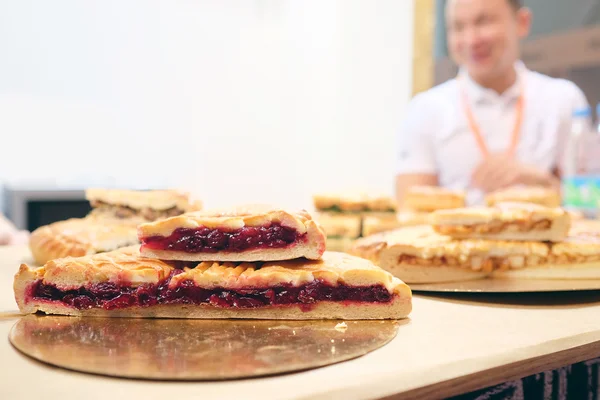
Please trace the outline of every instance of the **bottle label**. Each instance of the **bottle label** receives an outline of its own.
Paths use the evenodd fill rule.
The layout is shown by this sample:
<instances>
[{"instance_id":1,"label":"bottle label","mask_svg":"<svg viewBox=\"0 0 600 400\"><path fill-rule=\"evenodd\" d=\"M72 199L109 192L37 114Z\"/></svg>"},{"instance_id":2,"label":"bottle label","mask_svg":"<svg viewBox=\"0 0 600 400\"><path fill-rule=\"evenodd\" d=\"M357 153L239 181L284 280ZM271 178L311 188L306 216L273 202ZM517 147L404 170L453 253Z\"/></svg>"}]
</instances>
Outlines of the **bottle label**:
<instances>
[{"instance_id":1,"label":"bottle label","mask_svg":"<svg viewBox=\"0 0 600 400\"><path fill-rule=\"evenodd\" d=\"M570 207L577 208L594 209L600 206L600 176L574 176L563 178L562 183L563 201L563 205L568 208Z\"/></svg>"}]
</instances>

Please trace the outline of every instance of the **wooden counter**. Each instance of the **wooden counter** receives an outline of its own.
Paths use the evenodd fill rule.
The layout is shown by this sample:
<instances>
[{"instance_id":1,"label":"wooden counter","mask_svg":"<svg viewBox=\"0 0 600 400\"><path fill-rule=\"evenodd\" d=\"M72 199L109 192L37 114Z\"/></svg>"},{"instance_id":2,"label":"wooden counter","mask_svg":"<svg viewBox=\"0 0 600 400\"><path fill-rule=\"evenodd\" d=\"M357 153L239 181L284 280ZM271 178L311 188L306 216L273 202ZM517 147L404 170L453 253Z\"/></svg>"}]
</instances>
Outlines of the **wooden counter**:
<instances>
[{"instance_id":1,"label":"wooden counter","mask_svg":"<svg viewBox=\"0 0 600 400\"><path fill-rule=\"evenodd\" d=\"M0 248L0 337L0 357L2 369L0 376L0 399L42 398L46 400L76 398L89 400L118 398L131 399L261 399L366 399L403 394L397 398L431 398L455 395L554 368L600 356L600 292L498 296L415 296L412 317L401 325L397 337L388 345L364 357L324 368L281 376L238 381L185 383L140 381L108 378L67 371L42 364L18 353L8 342L8 333L18 317L12 291L13 276L20 262L30 260L25 247Z\"/></svg>"}]
</instances>

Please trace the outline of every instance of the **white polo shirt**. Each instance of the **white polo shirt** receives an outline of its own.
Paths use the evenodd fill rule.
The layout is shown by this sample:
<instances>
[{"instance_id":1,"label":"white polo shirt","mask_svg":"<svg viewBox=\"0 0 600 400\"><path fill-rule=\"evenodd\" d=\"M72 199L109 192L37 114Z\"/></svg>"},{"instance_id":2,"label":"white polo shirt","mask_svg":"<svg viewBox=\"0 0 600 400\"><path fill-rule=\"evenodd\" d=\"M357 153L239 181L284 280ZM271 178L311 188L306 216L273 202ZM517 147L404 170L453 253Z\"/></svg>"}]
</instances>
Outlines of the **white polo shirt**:
<instances>
[{"instance_id":1,"label":"white polo shirt","mask_svg":"<svg viewBox=\"0 0 600 400\"><path fill-rule=\"evenodd\" d=\"M466 90L472 113L491 154L508 150L516 116L516 103L523 85L525 99L520 137L515 155L522 162L535 165L543 170L551 171L558 166L560 149L570 131L572 113L577 108L587 106L586 98L580 89L572 82L547 76L529 70L519 61L515 67L517 71L517 82L501 95L474 82L464 70L459 75ZM481 204L485 193L470 186L473 172L484 158L469 127L461 97L461 90L457 79L452 79L415 97L409 104L406 115L397 136L397 174L436 174L442 187L466 190L468 204Z\"/></svg>"}]
</instances>

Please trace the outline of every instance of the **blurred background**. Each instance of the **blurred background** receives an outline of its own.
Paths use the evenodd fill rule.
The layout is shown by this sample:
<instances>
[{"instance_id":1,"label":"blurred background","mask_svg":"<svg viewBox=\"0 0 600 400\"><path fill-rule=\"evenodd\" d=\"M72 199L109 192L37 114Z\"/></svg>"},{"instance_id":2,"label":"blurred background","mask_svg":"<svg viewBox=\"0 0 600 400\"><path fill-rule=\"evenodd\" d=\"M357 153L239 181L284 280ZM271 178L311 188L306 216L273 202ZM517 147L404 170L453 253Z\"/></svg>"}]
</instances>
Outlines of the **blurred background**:
<instances>
[{"instance_id":1,"label":"blurred background","mask_svg":"<svg viewBox=\"0 0 600 400\"><path fill-rule=\"evenodd\" d=\"M32 229L44 223L88 212L82 190L91 186L143 189L178 187L197 193L208 207L250 202L270 202L292 207L305 207L314 192L358 189L393 195L395 134L411 96L455 75L456 69L446 55L443 0L93 0L0 0L0 163L0 209L21 228ZM584 90L592 105L600 99L600 0L525 0L534 13L533 33L525 45L523 58L529 68L573 80Z\"/></svg>"}]
</instances>

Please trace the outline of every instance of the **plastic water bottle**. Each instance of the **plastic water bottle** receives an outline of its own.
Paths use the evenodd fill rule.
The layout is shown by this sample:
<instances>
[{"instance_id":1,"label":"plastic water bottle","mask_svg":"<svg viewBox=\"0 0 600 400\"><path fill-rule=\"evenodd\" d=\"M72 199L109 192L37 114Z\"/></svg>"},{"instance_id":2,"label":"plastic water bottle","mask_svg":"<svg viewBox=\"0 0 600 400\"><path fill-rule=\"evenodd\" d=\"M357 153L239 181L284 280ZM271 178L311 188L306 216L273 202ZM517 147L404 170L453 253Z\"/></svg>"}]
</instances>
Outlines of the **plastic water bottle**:
<instances>
[{"instance_id":1,"label":"plastic water bottle","mask_svg":"<svg viewBox=\"0 0 600 400\"><path fill-rule=\"evenodd\" d=\"M592 129L591 116L591 111L589 107L574 110L572 118L571 132L565 144L562 177L563 207L579 211L587 217L594 218L597 214L597 210L600 205L600 171L598 161L600 154L596 154L600 148L595 145L600 145L596 131L600 127L600 123ZM599 104L596 110L600 110Z\"/></svg>"}]
</instances>

